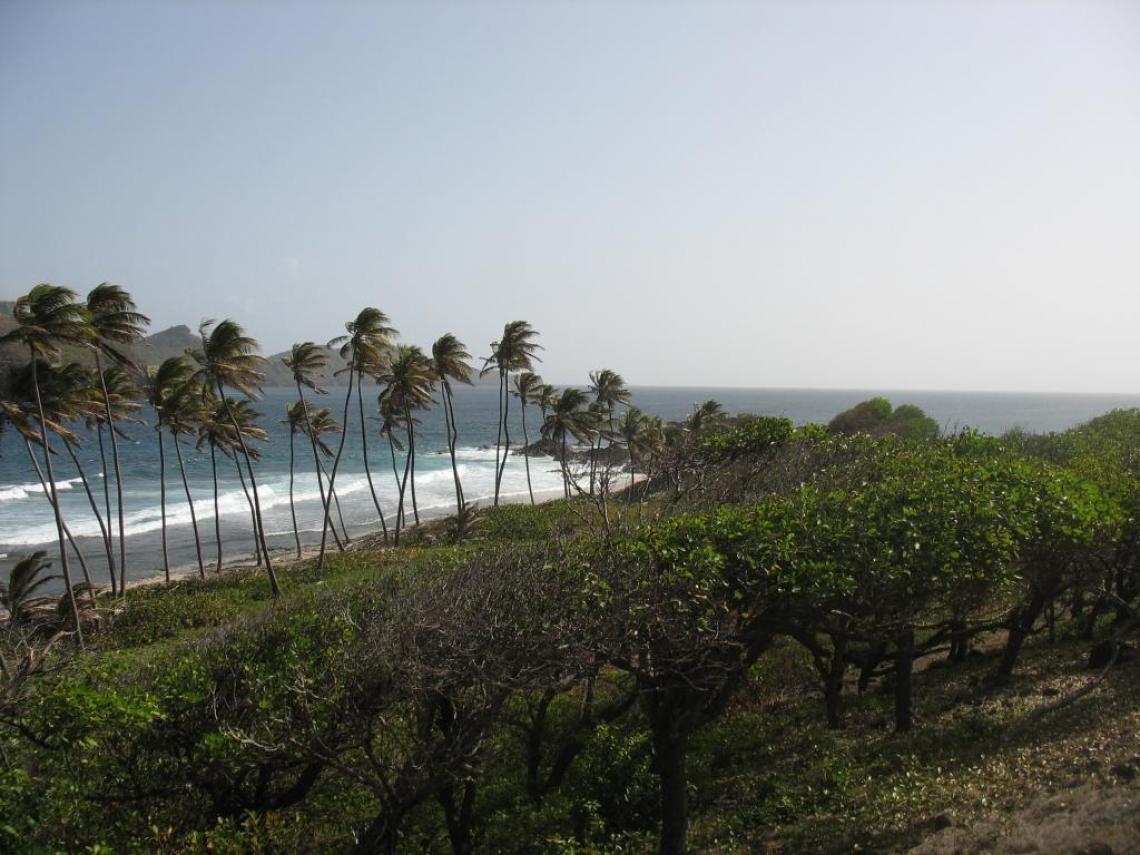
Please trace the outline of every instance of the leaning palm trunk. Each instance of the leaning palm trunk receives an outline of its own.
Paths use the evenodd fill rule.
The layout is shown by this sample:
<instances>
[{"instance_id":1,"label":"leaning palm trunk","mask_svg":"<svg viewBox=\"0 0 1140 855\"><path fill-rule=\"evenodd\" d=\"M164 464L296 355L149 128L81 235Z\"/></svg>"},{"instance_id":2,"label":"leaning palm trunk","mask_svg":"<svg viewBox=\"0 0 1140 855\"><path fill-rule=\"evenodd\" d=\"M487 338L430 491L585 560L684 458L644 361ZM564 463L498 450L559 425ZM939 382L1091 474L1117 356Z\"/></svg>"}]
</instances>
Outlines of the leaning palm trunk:
<instances>
[{"instance_id":1,"label":"leaning palm trunk","mask_svg":"<svg viewBox=\"0 0 1140 855\"><path fill-rule=\"evenodd\" d=\"M65 520L63 526L64 534L81 567L85 582L93 589L93 582L85 556ZM45 496L54 510L55 504L52 500L46 480L29 442L25 440L27 450Z\"/></svg>"},{"instance_id":2,"label":"leaning palm trunk","mask_svg":"<svg viewBox=\"0 0 1140 855\"><path fill-rule=\"evenodd\" d=\"M500 369L500 385L498 393L498 429L496 443L495 480L494 505L498 507L499 496L500 466L500 447L502 443L502 438L504 422L503 396L506 388L506 375L504 370Z\"/></svg>"},{"instance_id":3,"label":"leaning palm trunk","mask_svg":"<svg viewBox=\"0 0 1140 855\"><path fill-rule=\"evenodd\" d=\"M371 474L368 455L367 434L368 433L363 400L363 372L358 372L357 385L357 394L361 427L363 463L371 496L382 526L384 541L388 541L388 532L385 518L378 499Z\"/></svg>"},{"instance_id":4,"label":"leaning palm trunk","mask_svg":"<svg viewBox=\"0 0 1140 855\"><path fill-rule=\"evenodd\" d=\"M49 491L56 523L62 572L67 589L67 596L79 645L83 646L82 628L66 550L63 518L58 501L58 494L55 483L48 434L48 430L38 380L38 360L34 348L31 353L33 380L38 416L43 444L47 481L44 491Z\"/></svg>"},{"instance_id":5,"label":"leaning palm trunk","mask_svg":"<svg viewBox=\"0 0 1140 855\"><path fill-rule=\"evenodd\" d=\"M113 564L109 568L109 573L112 596L116 595L118 590L116 569L113 562L113 555L114 525L111 507L110 490L110 480L107 476L108 472L107 458L103 436L103 423L97 420L96 427L102 470L103 489L108 531L107 539Z\"/></svg>"},{"instance_id":6,"label":"leaning palm trunk","mask_svg":"<svg viewBox=\"0 0 1140 855\"><path fill-rule=\"evenodd\" d=\"M99 375L104 404L105 414L111 439L112 453L116 483L119 547L119 586L122 597L126 595L127 558L125 547L125 518L122 479L118 452L116 431L106 383L106 379L103 373L100 352L95 350L96 370ZM106 473L104 469L104 477L106 481Z\"/></svg>"},{"instance_id":7,"label":"leaning palm trunk","mask_svg":"<svg viewBox=\"0 0 1140 855\"><path fill-rule=\"evenodd\" d=\"M395 543L399 545L399 536L402 524L406 522L404 511L404 505L405 489L410 472L410 467L412 456L412 451L410 439L411 429L409 427L409 449L405 461L403 477L400 484L398 510L396 526Z\"/></svg>"},{"instance_id":8,"label":"leaning palm trunk","mask_svg":"<svg viewBox=\"0 0 1140 855\"><path fill-rule=\"evenodd\" d=\"M301 558L302 553L295 507L294 492L294 432L291 427L290 432L290 470L289 493L290 506L293 529L295 537L297 559Z\"/></svg>"},{"instance_id":9,"label":"leaning palm trunk","mask_svg":"<svg viewBox=\"0 0 1140 855\"><path fill-rule=\"evenodd\" d=\"M501 464L496 476L495 491L495 504L498 504L502 478L504 474L510 452L509 413L509 403L510 397L508 388L506 384L506 374L504 371L504 397L503 420L503 454Z\"/></svg>"},{"instance_id":10,"label":"leaning palm trunk","mask_svg":"<svg viewBox=\"0 0 1140 855\"><path fill-rule=\"evenodd\" d=\"M414 426L409 421L409 446L408 461L410 464L410 476L411 498L415 522L417 526L420 524L415 486L415 441Z\"/></svg>"},{"instance_id":11,"label":"leaning palm trunk","mask_svg":"<svg viewBox=\"0 0 1140 855\"><path fill-rule=\"evenodd\" d=\"M568 452L565 431L563 431L561 439L561 467L564 480L564 490L565 498L570 499L570 483L568 467Z\"/></svg>"},{"instance_id":12,"label":"leaning palm trunk","mask_svg":"<svg viewBox=\"0 0 1140 855\"><path fill-rule=\"evenodd\" d=\"M223 560L223 546L221 530L218 481L216 459L216 444L210 441L210 451L212 474L214 521L216 548L216 558L215 573L221 573Z\"/></svg>"},{"instance_id":13,"label":"leaning palm trunk","mask_svg":"<svg viewBox=\"0 0 1140 855\"><path fill-rule=\"evenodd\" d=\"M335 485L335 479L343 453L348 432L348 419L354 376L354 369L355 353L348 367L349 382L345 400L340 441L329 478L329 496L324 504L321 542L317 566L320 570L323 566L327 542L327 531L331 523L331 513L333 489Z\"/></svg>"},{"instance_id":14,"label":"leaning palm trunk","mask_svg":"<svg viewBox=\"0 0 1140 855\"><path fill-rule=\"evenodd\" d=\"M108 561L109 572L113 580L113 569L111 542L107 529L99 509L80 459L71 443L64 439L62 440L75 466L92 510L100 529Z\"/></svg>"},{"instance_id":15,"label":"leaning palm trunk","mask_svg":"<svg viewBox=\"0 0 1140 855\"><path fill-rule=\"evenodd\" d=\"M337 531L335 524L330 520L330 530L340 551L344 551L346 544L351 543L351 539L347 531L339 498L335 491L330 489L330 499L336 507L337 514L340 524L344 542L342 543ZM329 477L323 466L318 460L318 482L322 483L321 479Z\"/></svg>"},{"instance_id":16,"label":"leaning palm trunk","mask_svg":"<svg viewBox=\"0 0 1140 855\"><path fill-rule=\"evenodd\" d=\"M530 454L526 420L526 408L525 401L521 401L522 413L522 425L524 436L524 446L523 453L527 480L528 490L532 506L536 503L534 497L531 481L529 465L529 456Z\"/></svg>"},{"instance_id":17,"label":"leaning palm trunk","mask_svg":"<svg viewBox=\"0 0 1140 855\"><path fill-rule=\"evenodd\" d=\"M462 512L465 506L464 497L458 472L456 454L457 430L452 402L452 397L450 385L445 377L442 384L444 404L445 422L448 438L449 451L452 465L456 493L457 513Z\"/></svg>"},{"instance_id":18,"label":"leaning palm trunk","mask_svg":"<svg viewBox=\"0 0 1140 855\"><path fill-rule=\"evenodd\" d=\"M261 511L257 485L251 460L243 435L234 415L229 401L225 396L221 382L217 383L218 391L235 432L246 463L252 492L255 512L257 533L262 553L264 555L266 571L269 578L272 593L275 598L279 596L281 592L276 575L273 569L264 534L264 526Z\"/></svg>"},{"instance_id":19,"label":"leaning palm trunk","mask_svg":"<svg viewBox=\"0 0 1140 855\"><path fill-rule=\"evenodd\" d=\"M243 474L240 463L235 454L234 458L235 468L248 506L254 538L254 550L258 567L262 567L262 553L260 549L259 528L254 504L252 499Z\"/></svg>"},{"instance_id":20,"label":"leaning palm trunk","mask_svg":"<svg viewBox=\"0 0 1140 855\"><path fill-rule=\"evenodd\" d=\"M197 558L201 578L206 579L201 548L201 544L195 510L186 474L183 458L177 433L175 433L173 439L185 494L190 512Z\"/></svg>"},{"instance_id":21,"label":"leaning palm trunk","mask_svg":"<svg viewBox=\"0 0 1140 855\"><path fill-rule=\"evenodd\" d=\"M315 434L312 427L307 404L301 383L297 381L296 386L305 420L306 432L310 440L312 450L320 497L323 512L326 500L323 476L323 467L320 461ZM343 551L344 546L333 527L333 536L339 551Z\"/></svg>"},{"instance_id":22,"label":"leaning palm trunk","mask_svg":"<svg viewBox=\"0 0 1140 855\"><path fill-rule=\"evenodd\" d=\"M158 435L160 464L160 496L161 518L161 536L164 572L166 584L170 583L170 567L168 543L166 500L165 455L163 433L160 427L157 431Z\"/></svg>"}]
</instances>

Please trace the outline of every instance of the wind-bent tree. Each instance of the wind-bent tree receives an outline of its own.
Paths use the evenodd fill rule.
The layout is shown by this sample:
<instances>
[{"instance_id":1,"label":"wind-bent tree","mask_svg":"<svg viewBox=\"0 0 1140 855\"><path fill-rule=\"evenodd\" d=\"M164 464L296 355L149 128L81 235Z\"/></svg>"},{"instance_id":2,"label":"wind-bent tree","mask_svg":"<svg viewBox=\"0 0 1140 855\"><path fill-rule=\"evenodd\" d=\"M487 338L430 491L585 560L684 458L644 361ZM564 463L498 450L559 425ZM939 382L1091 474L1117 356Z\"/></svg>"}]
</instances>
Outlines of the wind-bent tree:
<instances>
[{"instance_id":1,"label":"wind-bent tree","mask_svg":"<svg viewBox=\"0 0 1140 855\"><path fill-rule=\"evenodd\" d=\"M465 506L464 496L457 468L456 451L458 435L453 403L453 393L450 384L452 380L472 386L473 369L467 362L471 357L460 340L450 332L440 337L432 346L432 358L437 379L440 383L449 450L453 471L456 494L457 512L461 513Z\"/></svg>"},{"instance_id":2,"label":"wind-bent tree","mask_svg":"<svg viewBox=\"0 0 1140 855\"><path fill-rule=\"evenodd\" d=\"M113 437L127 438L122 426L128 423L141 423L136 414L142 407L139 402L140 391L129 375L118 366L110 366L99 372L95 390L97 407L87 415L86 426L96 435L103 476L103 491L109 534L113 531L110 492L110 479L104 438L104 426ZM112 580L112 591L116 590L115 580ZM107 418L108 409L111 413L111 419Z\"/></svg>"},{"instance_id":3,"label":"wind-bent tree","mask_svg":"<svg viewBox=\"0 0 1140 855\"><path fill-rule=\"evenodd\" d=\"M326 435L340 434L341 429L327 408L309 412L309 423L310 435L321 455L325 459L331 459L335 454L322 437ZM339 499L335 491L330 489L329 494L335 506L343 535L343 544L334 524L329 526L339 550L343 551L346 543L351 542L343 516ZM320 456L315 461L318 483L321 487L322 507L325 500L324 484L329 477Z\"/></svg>"},{"instance_id":4,"label":"wind-bent tree","mask_svg":"<svg viewBox=\"0 0 1140 855\"><path fill-rule=\"evenodd\" d=\"M568 465L568 437L574 437L576 441L588 435L591 428L590 418L586 408L588 401L586 394L580 389L569 387L554 399L550 413L544 421L542 428L542 437L559 449L559 456L564 482L564 493L566 498L570 498L570 481Z\"/></svg>"},{"instance_id":5,"label":"wind-bent tree","mask_svg":"<svg viewBox=\"0 0 1140 855\"><path fill-rule=\"evenodd\" d=\"M319 435L314 429L309 405L305 397L304 389L307 388L322 396L327 392L317 385L328 362L326 351L314 342L304 342L298 344L294 344L289 355L282 357L282 362L290 369L297 391L301 407L300 411L304 419L304 432L310 440L322 509L322 513L325 505L325 495L324 482L322 475L323 469L318 452ZM343 550L343 546L334 526L333 533L339 550ZM320 411L325 414L327 427L330 415L328 409ZM294 513L294 526L296 530L295 511ZM301 549L298 543L298 557Z\"/></svg>"},{"instance_id":6,"label":"wind-bent tree","mask_svg":"<svg viewBox=\"0 0 1140 855\"><path fill-rule=\"evenodd\" d=\"M594 396L594 403L600 416L608 423L608 432L611 437L614 433L615 426L614 409L619 404L628 405L631 394L622 377L617 373L609 369L590 372L589 392ZM597 449L591 448L590 490L593 494L596 472L596 460L601 451L601 442L602 432L598 431Z\"/></svg>"},{"instance_id":7,"label":"wind-bent tree","mask_svg":"<svg viewBox=\"0 0 1140 855\"><path fill-rule=\"evenodd\" d=\"M160 427L164 427L171 433L182 483L190 515L198 565L201 578L205 578L200 536L194 504L186 473L184 460L181 449L180 436L197 434L207 416L204 398L208 395L194 378L194 369L176 356L181 365L167 360L159 370L159 374L164 376L164 384L162 388L161 409L157 411Z\"/></svg>"},{"instance_id":8,"label":"wind-bent tree","mask_svg":"<svg viewBox=\"0 0 1140 855\"><path fill-rule=\"evenodd\" d=\"M86 306L93 335L90 342L93 349L105 407L104 412L110 433L116 485L119 545L119 587L124 597L126 592L127 560L125 545L125 518L122 479L118 450L116 426L102 360L104 354L120 366L135 367L123 348L142 339L150 320L147 316L137 312L135 304L129 293L119 286L104 282L90 291L87 297Z\"/></svg>"},{"instance_id":9,"label":"wind-bent tree","mask_svg":"<svg viewBox=\"0 0 1140 855\"><path fill-rule=\"evenodd\" d=\"M533 340L538 334L527 321L517 320L506 323L501 339L491 344L491 355L486 358L480 377L497 370L499 377L499 418L496 445L496 467L494 505L498 506L501 481L509 454L510 446L509 423L509 396L508 375L513 372L533 370L533 361L538 361L537 352L543 348Z\"/></svg>"},{"instance_id":10,"label":"wind-bent tree","mask_svg":"<svg viewBox=\"0 0 1140 855\"><path fill-rule=\"evenodd\" d=\"M61 577L57 575L43 575L52 563L44 560L46 553L42 551L36 551L16 562L11 568L7 582L0 581L0 606L6 610L12 623L20 623L31 619L36 613L53 600L49 597L35 596L37 590L46 584Z\"/></svg>"},{"instance_id":11,"label":"wind-bent tree","mask_svg":"<svg viewBox=\"0 0 1140 855\"><path fill-rule=\"evenodd\" d=\"M160 467L160 492L162 549L165 580L169 585L170 571L166 498L166 482L164 429L170 429L170 423L166 415L167 399L181 387L185 386L193 372L192 368L183 357L170 357L156 368L148 371L146 389L148 402L156 414L156 422L154 427L158 440ZM179 421L180 415L175 412L175 421Z\"/></svg>"},{"instance_id":12,"label":"wind-bent tree","mask_svg":"<svg viewBox=\"0 0 1140 855\"><path fill-rule=\"evenodd\" d=\"M528 491L532 505L535 504L528 459L530 455L526 416L526 403L535 401L536 395L540 395L542 386L541 377L530 371L524 371L514 376L514 383L515 387L511 394L518 398L520 402L524 443L523 453L527 479Z\"/></svg>"},{"instance_id":13,"label":"wind-bent tree","mask_svg":"<svg viewBox=\"0 0 1140 855\"><path fill-rule=\"evenodd\" d=\"M620 437L629 455L630 485L627 494L627 503L632 503L635 484L635 469L640 463L645 453L652 448L655 438L654 425L638 407L629 407L616 421L616 435Z\"/></svg>"},{"instance_id":14,"label":"wind-bent tree","mask_svg":"<svg viewBox=\"0 0 1140 855\"><path fill-rule=\"evenodd\" d=\"M297 559L302 557L302 551L296 514L294 489L295 481L295 436L298 432L307 433L309 421L307 410L307 405L303 400L285 406L285 417L284 422L289 427L290 458L289 493L290 508L295 541Z\"/></svg>"},{"instance_id":15,"label":"wind-bent tree","mask_svg":"<svg viewBox=\"0 0 1140 855\"><path fill-rule=\"evenodd\" d=\"M408 444L404 475L401 483L396 528L396 542L398 543L403 512L404 488L411 477L411 493L415 522L419 524L418 508L416 503L414 474L415 444L415 419L412 412L430 406L436 377L433 362L418 346L399 345L394 348L383 371L377 375L377 380L382 384L381 409L383 413L386 401L395 410L402 413Z\"/></svg>"},{"instance_id":16,"label":"wind-bent tree","mask_svg":"<svg viewBox=\"0 0 1140 855\"><path fill-rule=\"evenodd\" d=\"M16 301L13 312L16 327L0 338L0 343L18 343L28 348L32 366L37 412L42 434L47 485L51 495L58 536L61 569L67 588L67 596L79 645L83 644L82 627L66 551L64 525L55 479L45 414L39 390L38 364L41 359L49 361L59 357L59 344L85 345L90 342L93 334L86 308L76 301L76 293L70 289L45 283L36 286Z\"/></svg>"},{"instance_id":17,"label":"wind-bent tree","mask_svg":"<svg viewBox=\"0 0 1140 855\"><path fill-rule=\"evenodd\" d=\"M396 331L390 324L390 318L378 309L369 306L360 312L354 320L345 324L346 334L329 341L329 347L340 346L339 355L347 361L348 383L345 399L341 437L329 478L329 497L325 503L322 527L322 537L318 560L318 569L323 567L327 541L327 532L330 522L333 490L349 429L349 412L352 396L354 376L361 374L361 366L380 366L383 362L384 354L390 346ZM366 474L371 490L372 484L367 458L365 458ZM378 512L383 523L383 514L373 492ZM362 431L367 431L367 426L362 423Z\"/></svg>"},{"instance_id":18,"label":"wind-bent tree","mask_svg":"<svg viewBox=\"0 0 1140 855\"><path fill-rule=\"evenodd\" d=\"M256 353L258 346L253 338L246 336L242 327L228 318L210 329L212 321L204 322L199 329L202 341L201 350L191 353L200 366L197 374L204 387L209 386L215 389L231 422L246 465L252 491L258 538L273 596L278 597L281 592L271 561L265 537L257 485L250 452L230 401L225 394L225 386L232 388L253 399L260 391L259 385L263 377L258 368L264 359Z\"/></svg>"}]
</instances>

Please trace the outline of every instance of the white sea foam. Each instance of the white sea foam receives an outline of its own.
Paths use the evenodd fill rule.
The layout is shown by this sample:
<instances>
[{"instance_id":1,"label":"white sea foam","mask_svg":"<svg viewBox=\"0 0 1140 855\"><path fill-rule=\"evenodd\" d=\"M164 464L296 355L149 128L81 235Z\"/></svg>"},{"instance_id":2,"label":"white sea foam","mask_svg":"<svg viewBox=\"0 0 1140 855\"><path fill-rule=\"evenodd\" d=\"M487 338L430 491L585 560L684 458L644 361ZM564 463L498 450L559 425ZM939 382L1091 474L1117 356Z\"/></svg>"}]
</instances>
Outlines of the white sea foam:
<instances>
[{"instance_id":1,"label":"white sea foam","mask_svg":"<svg viewBox=\"0 0 1140 855\"><path fill-rule=\"evenodd\" d=\"M14 485L0 485L0 502L24 499L43 494L44 488L39 482ZM73 490L75 486L82 484L82 478L78 477L54 482L57 493Z\"/></svg>"}]
</instances>

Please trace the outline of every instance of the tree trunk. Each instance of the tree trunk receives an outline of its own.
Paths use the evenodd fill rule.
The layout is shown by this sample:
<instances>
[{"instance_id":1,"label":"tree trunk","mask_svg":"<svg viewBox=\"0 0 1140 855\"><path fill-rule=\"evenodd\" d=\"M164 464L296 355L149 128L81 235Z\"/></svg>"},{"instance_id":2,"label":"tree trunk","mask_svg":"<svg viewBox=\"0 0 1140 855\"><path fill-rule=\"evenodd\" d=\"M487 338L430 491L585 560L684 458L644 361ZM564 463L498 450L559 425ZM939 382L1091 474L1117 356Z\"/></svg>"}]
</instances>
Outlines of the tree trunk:
<instances>
[{"instance_id":1,"label":"tree trunk","mask_svg":"<svg viewBox=\"0 0 1140 855\"><path fill-rule=\"evenodd\" d=\"M415 484L415 470L416 466L414 422L409 420L409 449L408 460L410 463L410 490L415 523L418 526L420 522Z\"/></svg>"},{"instance_id":2,"label":"tree trunk","mask_svg":"<svg viewBox=\"0 0 1140 855\"><path fill-rule=\"evenodd\" d=\"M262 553L260 547L260 540L258 536L258 523L253 502L242 471L240 462L235 454L233 460L247 504L251 520L251 525L254 541L254 552L258 569L262 566Z\"/></svg>"},{"instance_id":3,"label":"tree trunk","mask_svg":"<svg viewBox=\"0 0 1140 855\"><path fill-rule=\"evenodd\" d=\"M211 440L210 445L210 451L212 471L213 491L214 520L216 547L216 564L215 573L221 574L223 562L223 545L221 531L219 497L218 482L216 462L216 444Z\"/></svg>"},{"instance_id":4,"label":"tree trunk","mask_svg":"<svg viewBox=\"0 0 1140 855\"><path fill-rule=\"evenodd\" d=\"M520 398L520 402L522 417L522 425L524 436L524 448L523 452L526 471L528 490L532 507L535 503L531 482L531 476L529 466L529 442L526 419L526 402Z\"/></svg>"},{"instance_id":5,"label":"tree trunk","mask_svg":"<svg viewBox=\"0 0 1140 855\"><path fill-rule=\"evenodd\" d=\"M477 787L476 782L468 780L460 784L461 797L457 800L450 785L441 786L437 792L437 798L444 812L449 838L454 855L472 855L475 851L473 833L474 806Z\"/></svg>"},{"instance_id":6,"label":"tree trunk","mask_svg":"<svg viewBox=\"0 0 1140 855\"><path fill-rule=\"evenodd\" d=\"M843 720L842 697L843 682L846 671L846 640L832 638L833 648L830 666L824 680L825 700L827 718L829 727L837 730L843 728L844 724Z\"/></svg>"},{"instance_id":7,"label":"tree trunk","mask_svg":"<svg viewBox=\"0 0 1140 855\"><path fill-rule=\"evenodd\" d=\"M1035 593L1023 607L1019 607L1015 614L1011 617L1006 646L992 680L995 685L1005 685L1009 683L1022 646L1040 615L1045 605L1045 598Z\"/></svg>"},{"instance_id":8,"label":"tree trunk","mask_svg":"<svg viewBox=\"0 0 1140 855\"><path fill-rule=\"evenodd\" d=\"M84 646L81 623L67 556L63 520L54 478L47 425L38 380L38 358L33 348L31 353L33 380L38 415L43 445L47 483L44 487L49 490L56 523L62 572L67 589L67 596L80 648Z\"/></svg>"},{"instance_id":9,"label":"tree trunk","mask_svg":"<svg viewBox=\"0 0 1140 855\"><path fill-rule=\"evenodd\" d=\"M312 427L306 400L303 391L302 385L297 381L296 386L304 415L307 434L310 440L321 502L322 512L325 505L326 497L324 485L324 470L320 461L316 438ZM344 551L344 546L333 527L333 536L339 551Z\"/></svg>"},{"instance_id":10,"label":"tree trunk","mask_svg":"<svg viewBox=\"0 0 1140 855\"><path fill-rule=\"evenodd\" d=\"M302 553L296 514L294 496L294 465L295 461L294 448L294 437L295 433L292 427L290 427L290 475L289 490L290 506L293 528L295 538L297 559L301 558Z\"/></svg>"},{"instance_id":11,"label":"tree trunk","mask_svg":"<svg viewBox=\"0 0 1140 855\"><path fill-rule=\"evenodd\" d=\"M500 465L500 447L502 443L502 437L504 421L504 417L503 398L505 386L505 371L501 368L499 369L500 383L498 394L498 429L496 443L495 478L494 506L498 506L499 495Z\"/></svg>"},{"instance_id":12,"label":"tree trunk","mask_svg":"<svg viewBox=\"0 0 1140 855\"><path fill-rule=\"evenodd\" d=\"M97 435L102 469L104 498L107 524L108 528L108 542L110 551L113 558L114 523L111 506L107 459L103 437L103 426L101 421L96 421ZM112 565L109 569L112 596L116 596L118 592L117 569Z\"/></svg>"},{"instance_id":13,"label":"tree trunk","mask_svg":"<svg viewBox=\"0 0 1140 855\"><path fill-rule=\"evenodd\" d=\"M330 529L332 533L339 550L343 552L346 544L350 543L351 539L348 534L338 496L330 486L328 493L331 500L335 505L344 540L343 544L338 536L335 524L330 520ZM328 474L324 469L323 465L318 461L318 481L320 482L322 477L327 478Z\"/></svg>"},{"instance_id":14,"label":"tree trunk","mask_svg":"<svg viewBox=\"0 0 1140 855\"><path fill-rule=\"evenodd\" d=\"M261 513L257 484L250 456L241 431L232 411L229 401L224 394L221 382L217 383L218 391L231 422L246 462L254 503L258 538L265 561L266 571L269 578L272 595L275 599L280 596L281 590L275 573L273 569L264 534L264 525Z\"/></svg>"},{"instance_id":15,"label":"tree trunk","mask_svg":"<svg viewBox=\"0 0 1140 855\"><path fill-rule=\"evenodd\" d=\"M317 565L318 570L323 568L327 542L327 530L331 523L332 496L335 483L335 479L343 452L348 431L348 417L353 385L355 353L348 366L349 376L349 382L345 400L343 416L341 437L329 479L329 497L324 506L321 542Z\"/></svg>"},{"instance_id":16,"label":"tree trunk","mask_svg":"<svg viewBox=\"0 0 1140 855\"><path fill-rule=\"evenodd\" d=\"M564 479L564 497L567 499L571 498L567 457L568 451L565 430L562 430L561 447L562 452L561 459L562 472Z\"/></svg>"},{"instance_id":17,"label":"tree trunk","mask_svg":"<svg viewBox=\"0 0 1140 855\"><path fill-rule=\"evenodd\" d=\"M414 429L411 425L410 416L405 406L405 412L409 419L407 431L409 438L409 448L405 460L404 475L399 487L398 506L398 510L395 533L395 544L399 545L399 537L401 529L405 522L404 504L405 490L410 472L410 468L412 457L412 453L411 436Z\"/></svg>"},{"instance_id":18,"label":"tree trunk","mask_svg":"<svg viewBox=\"0 0 1140 855\"><path fill-rule=\"evenodd\" d=\"M895 657L895 710L896 732L906 732L912 729L913 696L912 683L914 652L914 627L910 625L901 631L897 641Z\"/></svg>"},{"instance_id":19,"label":"tree trunk","mask_svg":"<svg viewBox=\"0 0 1140 855\"><path fill-rule=\"evenodd\" d=\"M116 480L119 547L119 586L122 596L126 597L127 557L125 547L125 516L122 481L117 441L117 437L104 374L102 368L100 351L95 349L96 370L99 376L104 402L105 412L111 441L113 462Z\"/></svg>"},{"instance_id":20,"label":"tree trunk","mask_svg":"<svg viewBox=\"0 0 1140 855\"><path fill-rule=\"evenodd\" d=\"M93 581L84 555L65 520L63 526L64 535L80 565L86 583L93 588ZM50 505L55 509L55 505L52 500L49 488L43 472L35 457L29 441L25 440L26 447L44 494Z\"/></svg>"},{"instance_id":21,"label":"tree trunk","mask_svg":"<svg viewBox=\"0 0 1140 855\"><path fill-rule=\"evenodd\" d=\"M99 526L104 543L107 556L109 572L113 565L111 541L108 536L108 532L91 489L81 461L70 442L61 437L64 444L78 472L91 508Z\"/></svg>"},{"instance_id":22,"label":"tree trunk","mask_svg":"<svg viewBox=\"0 0 1140 855\"><path fill-rule=\"evenodd\" d=\"M158 435L160 464L160 497L161 519L161 538L165 583L170 584L170 568L167 523L166 498L165 455L163 433L160 426L156 430Z\"/></svg>"},{"instance_id":23,"label":"tree trunk","mask_svg":"<svg viewBox=\"0 0 1140 855\"><path fill-rule=\"evenodd\" d=\"M353 851L355 855L396 855L400 836L399 827L403 818L402 812L393 810L385 810L377 816L361 836Z\"/></svg>"},{"instance_id":24,"label":"tree trunk","mask_svg":"<svg viewBox=\"0 0 1140 855\"><path fill-rule=\"evenodd\" d=\"M464 511L464 498L457 467L456 453L457 431L452 403L451 388L445 377L442 383L442 392L444 401L445 423L448 436L448 442L456 491L457 513Z\"/></svg>"},{"instance_id":25,"label":"tree trunk","mask_svg":"<svg viewBox=\"0 0 1140 855\"><path fill-rule=\"evenodd\" d=\"M686 852L687 830L687 794L686 765L687 737L673 733L655 732L653 736L654 756L654 766L659 776L660 788L661 830L659 848L660 855L682 855Z\"/></svg>"},{"instance_id":26,"label":"tree trunk","mask_svg":"<svg viewBox=\"0 0 1140 855\"><path fill-rule=\"evenodd\" d=\"M385 518L375 490L369 464L367 440L367 428L363 400L363 372L358 372L357 389L361 427L363 460L367 480L374 505L381 522L384 540L388 541L388 533Z\"/></svg>"},{"instance_id":27,"label":"tree trunk","mask_svg":"<svg viewBox=\"0 0 1140 855\"><path fill-rule=\"evenodd\" d=\"M198 564L201 578L206 579L204 567L199 532L196 519L196 515L186 474L177 433L174 433L174 443L185 494L190 512Z\"/></svg>"}]
</instances>

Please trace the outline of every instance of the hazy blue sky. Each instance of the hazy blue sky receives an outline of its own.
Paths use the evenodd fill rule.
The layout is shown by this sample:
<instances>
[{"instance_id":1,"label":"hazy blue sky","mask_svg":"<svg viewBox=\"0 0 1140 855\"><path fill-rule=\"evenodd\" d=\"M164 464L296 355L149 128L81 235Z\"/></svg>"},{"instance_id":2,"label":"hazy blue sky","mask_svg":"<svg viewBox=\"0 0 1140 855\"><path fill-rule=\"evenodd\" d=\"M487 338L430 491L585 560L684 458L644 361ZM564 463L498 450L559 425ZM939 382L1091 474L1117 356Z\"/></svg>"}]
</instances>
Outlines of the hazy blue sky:
<instances>
[{"instance_id":1,"label":"hazy blue sky","mask_svg":"<svg viewBox=\"0 0 1140 855\"><path fill-rule=\"evenodd\" d=\"M385 309L408 341L425 344L453 330L480 356L507 319L528 318L547 347L542 372L552 382L581 381L589 368L612 367L637 384L1140 391L1140 2L766 3L491 3L69 2L0 0L0 296L14 296L43 280L85 289L107 279L130 288L158 327L232 315L273 351L300 339L329 339L364 304Z\"/></svg>"}]
</instances>

